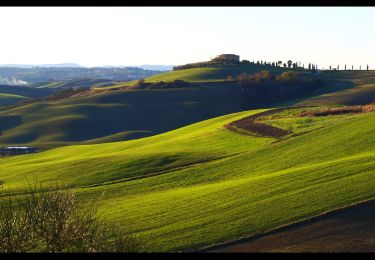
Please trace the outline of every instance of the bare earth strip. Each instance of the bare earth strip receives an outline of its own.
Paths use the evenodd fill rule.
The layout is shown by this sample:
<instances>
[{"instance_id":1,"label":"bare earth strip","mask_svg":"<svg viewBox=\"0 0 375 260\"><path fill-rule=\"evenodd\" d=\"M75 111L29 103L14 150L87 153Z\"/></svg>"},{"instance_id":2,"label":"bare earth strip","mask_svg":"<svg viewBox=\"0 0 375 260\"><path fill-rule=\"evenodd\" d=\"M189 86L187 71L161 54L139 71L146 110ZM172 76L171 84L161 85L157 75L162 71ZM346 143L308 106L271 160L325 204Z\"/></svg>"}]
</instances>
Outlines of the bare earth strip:
<instances>
[{"instance_id":1,"label":"bare earth strip","mask_svg":"<svg viewBox=\"0 0 375 260\"><path fill-rule=\"evenodd\" d=\"M256 122L255 120L260 117L269 115L280 112L290 108L280 108L278 109L274 109L259 113L233 122L225 126L227 129L238 132L243 133L253 133L262 136L275 138L279 139L291 133L291 131L286 130L276 127L262 123Z\"/></svg>"},{"instance_id":2,"label":"bare earth strip","mask_svg":"<svg viewBox=\"0 0 375 260\"><path fill-rule=\"evenodd\" d=\"M342 209L320 216L309 221L289 226L259 237L230 243L232 244L223 245L209 251L212 252L375 252L375 200L370 202L362 203L348 208Z\"/></svg>"}]
</instances>

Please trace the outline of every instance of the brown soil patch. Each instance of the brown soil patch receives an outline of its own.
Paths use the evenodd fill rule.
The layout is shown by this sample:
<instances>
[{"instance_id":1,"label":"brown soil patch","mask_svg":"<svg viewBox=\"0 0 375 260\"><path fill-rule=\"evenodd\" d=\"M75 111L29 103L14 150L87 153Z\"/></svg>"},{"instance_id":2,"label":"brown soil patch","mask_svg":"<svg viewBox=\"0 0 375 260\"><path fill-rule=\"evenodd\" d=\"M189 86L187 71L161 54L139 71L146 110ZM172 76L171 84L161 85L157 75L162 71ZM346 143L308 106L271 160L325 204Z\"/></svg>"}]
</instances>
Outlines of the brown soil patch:
<instances>
[{"instance_id":1,"label":"brown soil patch","mask_svg":"<svg viewBox=\"0 0 375 260\"><path fill-rule=\"evenodd\" d=\"M291 131L286 130L276 127L255 121L260 117L265 116L280 112L285 110L289 108L278 108L280 109L275 109L263 112L232 122L229 124L225 125L226 128L237 132L242 132L238 130L240 129L245 130L245 133L248 132L254 133L261 136L270 137L279 139L291 133Z\"/></svg>"}]
</instances>

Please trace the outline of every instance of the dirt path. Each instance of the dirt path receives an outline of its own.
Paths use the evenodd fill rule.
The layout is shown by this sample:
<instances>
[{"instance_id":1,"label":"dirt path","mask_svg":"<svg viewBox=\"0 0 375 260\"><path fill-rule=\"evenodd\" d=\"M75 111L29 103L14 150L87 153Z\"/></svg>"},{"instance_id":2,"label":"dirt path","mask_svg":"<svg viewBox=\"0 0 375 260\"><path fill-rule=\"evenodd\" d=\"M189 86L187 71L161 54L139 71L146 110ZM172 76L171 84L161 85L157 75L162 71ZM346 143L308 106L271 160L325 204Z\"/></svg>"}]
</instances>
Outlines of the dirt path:
<instances>
[{"instance_id":1,"label":"dirt path","mask_svg":"<svg viewBox=\"0 0 375 260\"><path fill-rule=\"evenodd\" d=\"M259 117L265 116L284 111L290 108L278 108L256 114L230 123L225 126L227 129L238 132L243 133L239 129L245 130L245 133L248 132L254 133L261 136L270 137L279 139L293 132L286 130L276 127L262 123L256 122Z\"/></svg>"},{"instance_id":2,"label":"dirt path","mask_svg":"<svg viewBox=\"0 0 375 260\"><path fill-rule=\"evenodd\" d=\"M208 250L208 252L375 252L375 201L370 201L323 215L306 222L289 226L260 237L231 243L227 245L219 246L214 249Z\"/></svg>"}]
</instances>

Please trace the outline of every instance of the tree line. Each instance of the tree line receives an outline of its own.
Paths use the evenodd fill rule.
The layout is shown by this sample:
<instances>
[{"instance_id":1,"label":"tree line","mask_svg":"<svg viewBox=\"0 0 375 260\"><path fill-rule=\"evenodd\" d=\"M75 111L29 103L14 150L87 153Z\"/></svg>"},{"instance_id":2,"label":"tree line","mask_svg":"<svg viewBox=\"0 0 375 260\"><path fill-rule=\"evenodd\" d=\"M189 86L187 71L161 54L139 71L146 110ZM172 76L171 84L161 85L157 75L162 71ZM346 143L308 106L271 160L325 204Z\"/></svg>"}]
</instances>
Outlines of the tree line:
<instances>
[{"instance_id":1,"label":"tree line","mask_svg":"<svg viewBox=\"0 0 375 260\"><path fill-rule=\"evenodd\" d=\"M341 69L342 70L346 71L349 70L355 70L355 69L354 65L348 66L346 65L348 64L345 64L343 69ZM340 70L340 64L339 66L339 63L337 66L333 66L331 65L327 68L330 70ZM370 70L370 68L368 64L367 65L363 67L363 70L368 70L366 71ZM362 66L363 65L359 65L358 70L362 70Z\"/></svg>"},{"instance_id":2,"label":"tree line","mask_svg":"<svg viewBox=\"0 0 375 260\"><path fill-rule=\"evenodd\" d=\"M273 75L267 70L262 71L254 74L242 73L237 77L237 81L240 86L244 103L250 106L260 106L269 104L273 102L286 100L303 96L310 93L324 85L321 79L317 77L315 73L306 73L294 71L288 71L284 72L279 75Z\"/></svg>"},{"instance_id":3,"label":"tree line","mask_svg":"<svg viewBox=\"0 0 375 260\"><path fill-rule=\"evenodd\" d=\"M238 64L242 65L247 64L262 66L267 67L280 67L289 69L315 71L319 69L318 64L310 62L306 65L298 61L293 61L290 59L284 62L280 60L274 61L265 61L261 60L255 61L243 60L239 63L226 61L208 61L192 63L173 67L173 70L178 70L194 68L208 67L212 65L223 64ZM355 70L354 65L348 66L345 64L342 70ZM339 63L336 67L331 65L327 68L330 70L340 70L340 66ZM369 64L363 67L364 70L370 70ZM358 66L358 70L362 70L362 65ZM323 70L325 69L323 66Z\"/></svg>"}]
</instances>

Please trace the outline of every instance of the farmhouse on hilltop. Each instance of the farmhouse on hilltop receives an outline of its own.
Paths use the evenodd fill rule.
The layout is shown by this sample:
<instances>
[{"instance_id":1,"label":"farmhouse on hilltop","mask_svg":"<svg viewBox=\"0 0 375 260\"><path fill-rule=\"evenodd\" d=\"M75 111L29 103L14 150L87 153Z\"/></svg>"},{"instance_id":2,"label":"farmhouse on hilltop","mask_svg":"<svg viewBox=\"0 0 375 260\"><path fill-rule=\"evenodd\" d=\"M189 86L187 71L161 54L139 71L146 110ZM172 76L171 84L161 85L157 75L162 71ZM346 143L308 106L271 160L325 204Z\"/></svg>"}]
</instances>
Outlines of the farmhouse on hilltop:
<instances>
[{"instance_id":1,"label":"farmhouse on hilltop","mask_svg":"<svg viewBox=\"0 0 375 260\"><path fill-rule=\"evenodd\" d=\"M219 55L213 59L211 60L214 61L219 61L235 63L239 63L240 61L240 57L239 55L231 54L223 54Z\"/></svg>"},{"instance_id":2,"label":"farmhouse on hilltop","mask_svg":"<svg viewBox=\"0 0 375 260\"><path fill-rule=\"evenodd\" d=\"M195 68L206 67L219 64L240 64L240 57L239 55L231 54L222 54L220 55L219 55L209 61L207 61L192 63L183 65L175 66L174 65L173 70L179 70Z\"/></svg>"}]
</instances>

